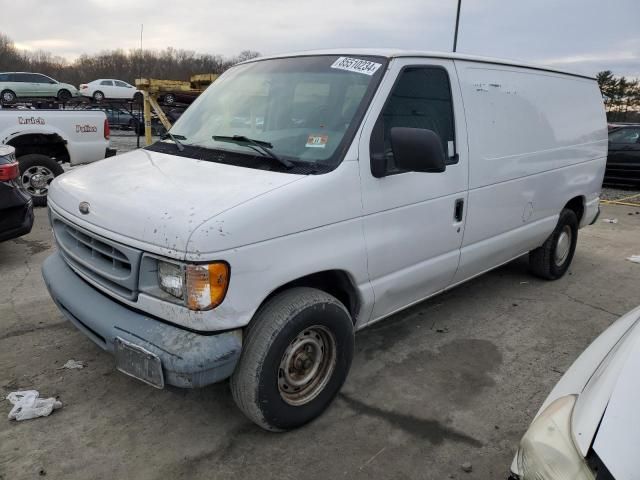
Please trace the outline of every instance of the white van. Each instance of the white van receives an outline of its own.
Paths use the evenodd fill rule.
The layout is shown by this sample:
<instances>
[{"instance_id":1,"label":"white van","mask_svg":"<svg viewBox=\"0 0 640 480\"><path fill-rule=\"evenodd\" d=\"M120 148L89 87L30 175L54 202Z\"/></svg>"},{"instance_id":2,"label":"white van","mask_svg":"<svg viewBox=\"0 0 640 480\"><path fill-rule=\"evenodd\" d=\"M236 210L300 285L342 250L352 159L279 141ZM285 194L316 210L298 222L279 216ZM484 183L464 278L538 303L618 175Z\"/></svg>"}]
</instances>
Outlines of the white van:
<instances>
[{"instance_id":1,"label":"white van","mask_svg":"<svg viewBox=\"0 0 640 480\"><path fill-rule=\"evenodd\" d=\"M579 228L596 221L607 150L607 131L601 94L594 79L543 68L462 55L378 50L312 52L252 60L231 68L203 93L173 126L171 139L60 176L51 185L49 200L51 222L59 249L43 264L43 275L52 297L66 317L101 347L114 354L118 370L155 386L198 387L229 378L236 403L247 416L266 430L285 430L304 424L320 414L337 394L347 375L353 355L354 331L529 252L532 272L551 281L564 275L573 257Z\"/></svg>"}]
</instances>

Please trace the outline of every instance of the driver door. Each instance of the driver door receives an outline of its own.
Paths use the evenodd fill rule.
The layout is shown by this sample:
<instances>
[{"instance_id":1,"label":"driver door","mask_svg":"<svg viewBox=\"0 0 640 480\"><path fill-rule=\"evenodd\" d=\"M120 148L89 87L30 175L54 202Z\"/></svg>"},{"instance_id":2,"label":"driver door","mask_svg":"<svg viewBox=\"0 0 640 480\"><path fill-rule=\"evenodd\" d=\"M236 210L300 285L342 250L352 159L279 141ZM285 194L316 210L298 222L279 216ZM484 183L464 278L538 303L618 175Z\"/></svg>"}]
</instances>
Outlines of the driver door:
<instances>
[{"instance_id":1,"label":"driver door","mask_svg":"<svg viewBox=\"0 0 640 480\"><path fill-rule=\"evenodd\" d=\"M442 59L405 59L393 60L374 100L365 122L359 144L359 158L364 216L363 223L368 259L369 276L375 295L375 304L370 321L374 321L437 293L450 285L458 267L465 223L468 182L468 152L463 108L453 61ZM440 136L447 161L446 170L440 173L429 173L401 171L395 166L389 137L392 126L431 129ZM387 168L382 176L377 177L372 173L371 158L376 155L384 155Z\"/></svg>"}]
</instances>

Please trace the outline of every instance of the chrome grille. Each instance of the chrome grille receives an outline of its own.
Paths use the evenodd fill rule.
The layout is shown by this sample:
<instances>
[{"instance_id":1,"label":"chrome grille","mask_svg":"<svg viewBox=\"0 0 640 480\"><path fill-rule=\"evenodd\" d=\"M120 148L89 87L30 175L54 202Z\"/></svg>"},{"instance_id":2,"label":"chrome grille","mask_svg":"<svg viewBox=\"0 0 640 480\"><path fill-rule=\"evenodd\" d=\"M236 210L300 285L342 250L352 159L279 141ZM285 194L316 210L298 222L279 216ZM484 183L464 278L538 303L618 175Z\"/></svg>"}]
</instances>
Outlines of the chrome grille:
<instances>
[{"instance_id":1,"label":"chrome grille","mask_svg":"<svg viewBox=\"0 0 640 480\"><path fill-rule=\"evenodd\" d=\"M67 263L77 272L93 282L117 295L133 300L137 297L138 277L139 268L142 252L97 235L73 224L53 213L52 218L52 225L57 243Z\"/></svg>"}]
</instances>

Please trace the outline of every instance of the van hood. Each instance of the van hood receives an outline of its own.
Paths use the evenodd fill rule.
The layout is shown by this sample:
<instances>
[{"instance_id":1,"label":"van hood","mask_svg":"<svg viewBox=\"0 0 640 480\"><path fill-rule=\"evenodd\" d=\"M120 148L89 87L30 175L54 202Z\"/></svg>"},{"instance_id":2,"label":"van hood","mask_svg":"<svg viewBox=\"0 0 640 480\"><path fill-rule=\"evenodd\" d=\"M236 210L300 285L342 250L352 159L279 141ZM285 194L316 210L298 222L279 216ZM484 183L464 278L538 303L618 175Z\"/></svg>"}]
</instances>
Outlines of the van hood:
<instances>
[{"instance_id":1,"label":"van hood","mask_svg":"<svg viewBox=\"0 0 640 480\"><path fill-rule=\"evenodd\" d=\"M175 156L141 149L74 169L56 178L50 187L49 196L51 207L72 221L109 238L161 254L179 257L185 252L190 235L198 226L220 214L248 201L301 179L306 176L239 167ZM81 214L78 207L82 201L89 203L89 213Z\"/></svg>"}]
</instances>

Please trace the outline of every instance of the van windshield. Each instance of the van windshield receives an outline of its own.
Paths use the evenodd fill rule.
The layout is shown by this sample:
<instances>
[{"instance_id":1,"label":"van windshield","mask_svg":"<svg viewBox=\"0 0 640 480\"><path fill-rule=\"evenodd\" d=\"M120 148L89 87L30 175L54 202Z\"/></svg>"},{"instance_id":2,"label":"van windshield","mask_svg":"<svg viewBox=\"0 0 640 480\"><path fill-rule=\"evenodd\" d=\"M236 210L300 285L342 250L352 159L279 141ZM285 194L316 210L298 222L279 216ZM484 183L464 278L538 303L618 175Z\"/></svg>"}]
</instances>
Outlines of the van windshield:
<instances>
[{"instance_id":1,"label":"van windshield","mask_svg":"<svg viewBox=\"0 0 640 480\"><path fill-rule=\"evenodd\" d=\"M234 67L219 78L188 108L171 129L171 133L186 147L192 146L255 157L275 156L298 167L313 164L332 168L340 162L361 120L383 72L384 59L379 57L341 57L336 55L296 57L256 61ZM256 162L257 167L265 162Z\"/></svg>"}]
</instances>

